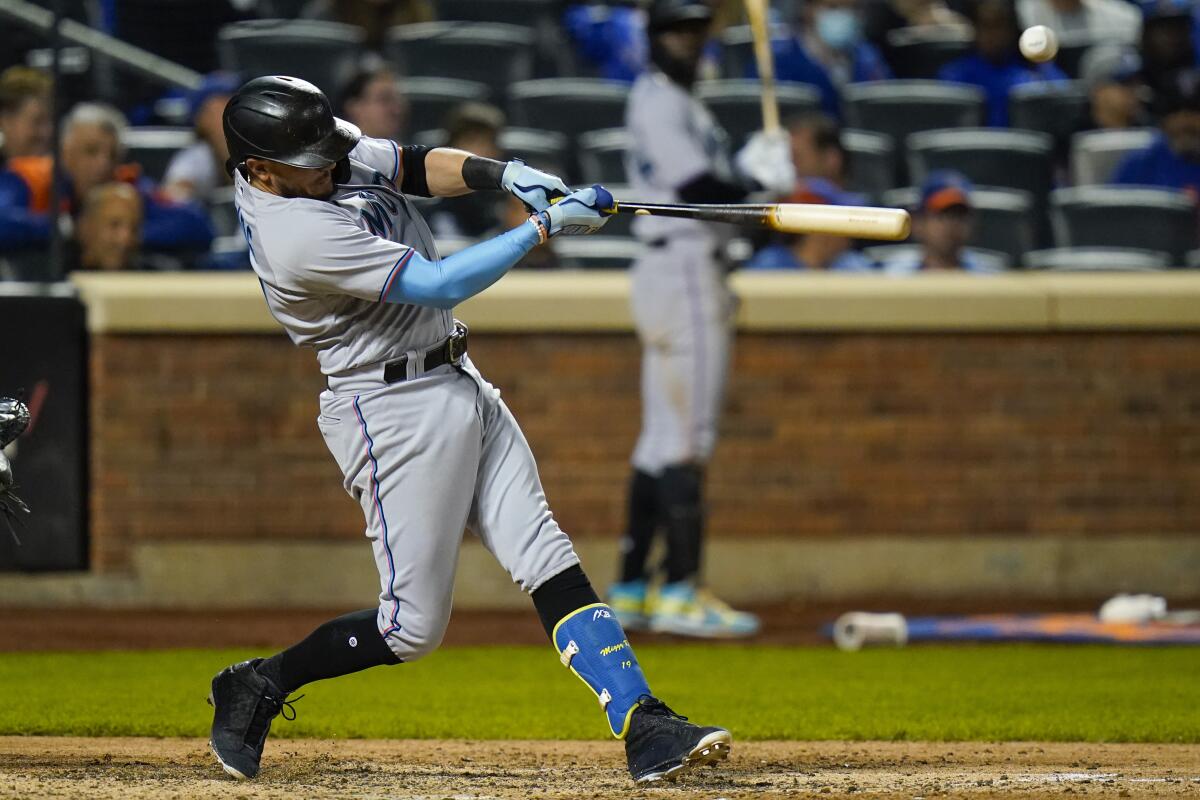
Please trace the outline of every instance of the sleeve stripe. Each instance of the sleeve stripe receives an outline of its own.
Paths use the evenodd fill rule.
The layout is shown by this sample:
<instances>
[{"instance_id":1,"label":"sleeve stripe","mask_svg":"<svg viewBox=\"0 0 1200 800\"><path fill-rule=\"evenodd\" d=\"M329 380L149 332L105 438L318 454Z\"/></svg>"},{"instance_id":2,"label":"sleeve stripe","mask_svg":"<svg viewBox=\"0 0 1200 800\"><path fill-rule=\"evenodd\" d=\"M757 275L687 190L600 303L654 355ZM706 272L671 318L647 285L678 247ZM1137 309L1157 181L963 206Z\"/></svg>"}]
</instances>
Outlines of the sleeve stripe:
<instances>
[{"instance_id":1,"label":"sleeve stripe","mask_svg":"<svg viewBox=\"0 0 1200 800\"><path fill-rule=\"evenodd\" d=\"M391 181L392 179L393 184L398 176L398 174L400 167L400 157L399 148L395 141L389 140L392 145L394 150L395 164Z\"/></svg>"},{"instance_id":2,"label":"sleeve stripe","mask_svg":"<svg viewBox=\"0 0 1200 800\"><path fill-rule=\"evenodd\" d=\"M399 273L412 257L416 251L410 247L397 261L389 273L379 297L379 301L383 302L386 297Z\"/></svg>"}]
</instances>

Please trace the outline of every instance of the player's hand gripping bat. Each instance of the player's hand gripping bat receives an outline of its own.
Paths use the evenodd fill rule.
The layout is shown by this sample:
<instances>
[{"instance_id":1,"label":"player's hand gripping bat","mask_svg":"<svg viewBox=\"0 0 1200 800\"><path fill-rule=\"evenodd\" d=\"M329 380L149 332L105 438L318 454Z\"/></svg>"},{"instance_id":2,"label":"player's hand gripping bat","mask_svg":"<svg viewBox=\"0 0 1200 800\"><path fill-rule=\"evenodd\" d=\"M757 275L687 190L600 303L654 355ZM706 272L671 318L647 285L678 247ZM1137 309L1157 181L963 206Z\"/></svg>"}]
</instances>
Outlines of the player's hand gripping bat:
<instances>
[{"instance_id":1,"label":"player's hand gripping bat","mask_svg":"<svg viewBox=\"0 0 1200 800\"><path fill-rule=\"evenodd\" d=\"M809 204L740 204L726 205L648 204L619 201L608 213L613 213L663 216L768 228L785 233L801 234L820 233L863 239L898 241L908 237L911 224L909 212L899 209Z\"/></svg>"}]
</instances>

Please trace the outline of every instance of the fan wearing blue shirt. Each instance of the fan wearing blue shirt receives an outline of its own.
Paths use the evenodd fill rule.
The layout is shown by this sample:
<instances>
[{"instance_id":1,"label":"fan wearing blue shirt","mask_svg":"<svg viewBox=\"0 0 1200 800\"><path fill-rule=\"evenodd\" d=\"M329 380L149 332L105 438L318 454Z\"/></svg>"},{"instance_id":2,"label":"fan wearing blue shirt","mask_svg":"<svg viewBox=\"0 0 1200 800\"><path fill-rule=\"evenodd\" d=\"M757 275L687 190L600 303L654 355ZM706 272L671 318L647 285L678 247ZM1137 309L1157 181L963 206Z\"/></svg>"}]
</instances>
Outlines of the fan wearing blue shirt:
<instances>
[{"instance_id":1,"label":"fan wearing blue shirt","mask_svg":"<svg viewBox=\"0 0 1200 800\"><path fill-rule=\"evenodd\" d=\"M1008 97L1010 90L1016 86L1033 82L1066 80L1068 76L1050 62L1033 66L1021 56L1018 49L1019 29L1014 9L1007 0L983 0L974 8L973 21L976 33L975 51L943 66L938 75L938 79L979 86L986 94L986 125L994 127L1007 127L1009 123L1008 110Z\"/></svg>"},{"instance_id":2,"label":"fan wearing blue shirt","mask_svg":"<svg viewBox=\"0 0 1200 800\"><path fill-rule=\"evenodd\" d=\"M834 116L840 116L839 89L849 83L890 79L893 75L878 49L865 40L860 12L856 0L811 0L804 4L793 35L772 42L777 80L811 84L820 92L822 110ZM752 64L749 76L757 77L757 68Z\"/></svg>"},{"instance_id":3,"label":"fan wearing blue shirt","mask_svg":"<svg viewBox=\"0 0 1200 800\"><path fill-rule=\"evenodd\" d=\"M1194 198L1200 198L1200 70L1187 69L1178 71L1162 82L1156 94L1154 108L1159 118L1161 132L1150 146L1143 150L1132 153L1119 164L1112 178L1112 183L1155 186L1186 191Z\"/></svg>"},{"instance_id":4,"label":"fan wearing blue shirt","mask_svg":"<svg viewBox=\"0 0 1200 800\"><path fill-rule=\"evenodd\" d=\"M913 210L913 234L921 245L917 253L909 253L884 261L883 268L884 274L900 276L926 271L963 271L982 274L996 272L992 268L982 263L965 248L973 232L972 185L962 173L952 170L935 170L928 175L921 187L917 206Z\"/></svg>"},{"instance_id":5,"label":"fan wearing blue shirt","mask_svg":"<svg viewBox=\"0 0 1200 800\"><path fill-rule=\"evenodd\" d=\"M850 238L827 234L788 235L782 242L761 249L743 267L748 270L807 270L860 273L873 271L876 265L857 250L853 249L854 243ZM811 178L800 181L797 191L786 200L795 203L812 203L828 205L864 205L864 198L840 189L828 180Z\"/></svg>"}]
</instances>

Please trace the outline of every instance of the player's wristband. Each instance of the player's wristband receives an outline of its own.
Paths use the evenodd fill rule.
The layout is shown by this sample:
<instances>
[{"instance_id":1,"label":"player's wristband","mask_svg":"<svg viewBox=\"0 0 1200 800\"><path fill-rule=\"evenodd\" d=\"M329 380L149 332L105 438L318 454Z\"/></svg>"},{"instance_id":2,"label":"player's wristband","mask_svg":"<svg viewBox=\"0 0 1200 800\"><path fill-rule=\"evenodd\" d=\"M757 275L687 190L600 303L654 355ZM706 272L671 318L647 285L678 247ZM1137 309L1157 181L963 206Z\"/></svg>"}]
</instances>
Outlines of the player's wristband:
<instances>
[{"instance_id":1,"label":"player's wristband","mask_svg":"<svg viewBox=\"0 0 1200 800\"><path fill-rule=\"evenodd\" d=\"M529 220L534 226L538 233L538 244L543 244L547 242L549 238L549 232L546 224L543 218L543 211L530 216Z\"/></svg>"},{"instance_id":2,"label":"player's wristband","mask_svg":"<svg viewBox=\"0 0 1200 800\"><path fill-rule=\"evenodd\" d=\"M462 168L462 178L467 187L476 191L501 190L502 186L503 175L508 163L476 156L469 156L464 162Z\"/></svg>"}]
</instances>

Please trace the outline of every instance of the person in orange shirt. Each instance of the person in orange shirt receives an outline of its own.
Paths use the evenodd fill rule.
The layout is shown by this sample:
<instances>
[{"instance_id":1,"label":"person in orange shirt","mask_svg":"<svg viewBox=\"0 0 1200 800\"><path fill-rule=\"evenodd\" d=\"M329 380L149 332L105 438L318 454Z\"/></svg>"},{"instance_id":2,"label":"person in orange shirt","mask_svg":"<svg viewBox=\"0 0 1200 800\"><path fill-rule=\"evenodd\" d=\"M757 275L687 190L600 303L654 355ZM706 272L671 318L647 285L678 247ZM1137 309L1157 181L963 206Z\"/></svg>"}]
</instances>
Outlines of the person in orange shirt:
<instances>
[{"instance_id":1,"label":"person in orange shirt","mask_svg":"<svg viewBox=\"0 0 1200 800\"><path fill-rule=\"evenodd\" d=\"M62 122L59 195L60 203L59 213L74 218L84 197L96 186L113 181L131 184L141 195L144 208L144 242L150 249L196 251L206 250L213 239L212 226L203 207L188 203L174 203L160 196L151 182L142 176L137 164L122 164L121 134L127 126L123 114L110 106L99 103L81 103L74 107ZM50 237L52 164L50 156L31 156L23 159L10 159L0 177L0 251L27 249L45 245Z\"/></svg>"}]
</instances>

